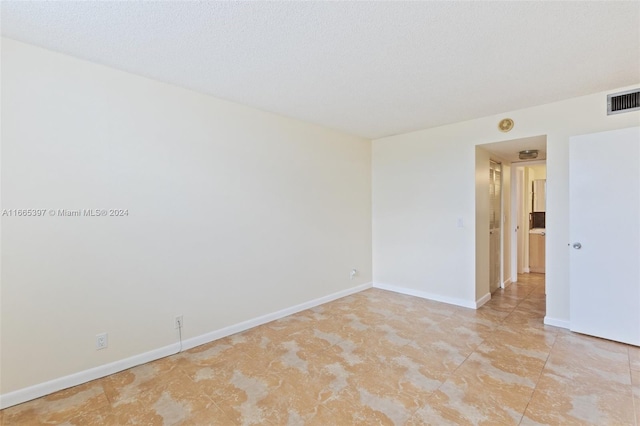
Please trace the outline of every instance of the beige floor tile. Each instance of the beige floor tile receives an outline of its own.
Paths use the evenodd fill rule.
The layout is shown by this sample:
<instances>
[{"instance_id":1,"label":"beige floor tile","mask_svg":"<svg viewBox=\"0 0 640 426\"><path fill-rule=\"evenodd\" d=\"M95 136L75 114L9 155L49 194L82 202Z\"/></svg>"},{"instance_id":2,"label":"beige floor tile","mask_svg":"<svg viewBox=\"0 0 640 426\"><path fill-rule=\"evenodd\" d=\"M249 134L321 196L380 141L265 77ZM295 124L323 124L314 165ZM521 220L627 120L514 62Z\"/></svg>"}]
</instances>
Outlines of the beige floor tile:
<instances>
[{"instance_id":1,"label":"beige floor tile","mask_svg":"<svg viewBox=\"0 0 640 426\"><path fill-rule=\"evenodd\" d=\"M471 353L469 350L456 347L445 342L438 342L434 341L431 346L425 347L411 344L402 348L399 352L420 366L420 370L422 374L431 379L443 382L464 362Z\"/></svg>"},{"instance_id":2,"label":"beige floor tile","mask_svg":"<svg viewBox=\"0 0 640 426\"><path fill-rule=\"evenodd\" d=\"M600 387L605 387L615 391L619 389L619 385L630 386L630 374L627 345L587 336L575 334L558 334L557 338L544 370L554 374L578 382L591 383Z\"/></svg>"},{"instance_id":3,"label":"beige floor tile","mask_svg":"<svg viewBox=\"0 0 640 426\"><path fill-rule=\"evenodd\" d=\"M525 379L534 387L544 367L549 352L543 350L532 348L525 348L498 342L492 341L483 343L474 353L469 356L466 363L477 362L481 365L485 366L484 370L490 372L503 373L519 377Z\"/></svg>"},{"instance_id":4,"label":"beige floor tile","mask_svg":"<svg viewBox=\"0 0 640 426\"><path fill-rule=\"evenodd\" d=\"M633 399L630 386L618 385L615 392L608 388L604 388L595 383L570 379L545 372L541 377L535 392L526 410L524 424L577 425L634 425Z\"/></svg>"},{"instance_id":5,"label":"beige floor tile","mask_svg":"<svg viewBox=\"0 0 640 426\"><path fill-rule=\"evenodd\" d=\"M346 381L346 386L336 393L325 402L325 406L334 411L337 406L351 407L352 410L357 411L361 409L379 411L393 419L392 412L407 414L407 420L417 407L417 397L421 392L427 396L430 392L412 387L410 382L407 378L394 376L394 367L384 368L378 365L365 367L362 373L350 375ZM391 411L387 410L396 407Z\"/></svg>"},{"instance_id":6,"label":"beige floor tile","mask_svg":"<svg viewBox=\"0 0 640 426\"><path fill-rule=\"evenodd\" d=\"M636 425L640 424L640 371L636 370L631 370L632 390L634 402Z\"/></svg>"},{"instance_id":7,"label":"beige floor tile","mask_svg":"<svg viewBox=\"0 0 640 426\"><path fill-rule=\"evenodd\" d=\"M123 404L111 410L111 414L105 419L104 425L137 425L160 426L164 426L164 421L162 416L157 413L154 409L140 402L131 402Z\"/></svg>"},{"instance_id":8,"label":"beige floor tile","mask_svg":"<svg viewBox=\"0 0 640 426\"><path fill-rule=\"evenodd\" d=\"M281 385L282 379L269 368L270 359L256 360L245 355L233 359L225 363L219 363L213 366L199 365L183 366L186 375L193 381L193 385L203 394L219 405L223 402L235 403L246 400L249 395L265 392L269 389Z\"/></svg>"},{"instance_id":9,"label":"beige floor tile","mask_svg":"<svg viewBox=\"0 0 640 426\"><path fill-rule=\"evenodd\" d=\"M522 300L526 298L530 295L533 290L533 288L529 286L521 285L517 283L513 283L504 290L499 290L500 294L506 297L510 297L515 298Z\"/></svg>"},{"instance_id":10,"label":"beige floor tile","mask_svg":"<svg viewBox=\"0 0 640 426\"><path fill-rule=\"evenodd\" d=\"M437 424L441 421L462 424L517 424L520 420L523 412L534 390L535 380L504 370L487 356L473 353L434 394L425 404L416 411L414 421Z\"/></svg>"},{"instance_id":11,"label":"beige floor tile","mask_svg":"<svg viewBox=\"0 0 640 426\"><path fill-rule=\"evenodd\" d=\"M104 388L113 408L111 417L130 419L129 422L135 422L138 417L150 416L161 424L176 424L190 416L192 412L203 410L212 404L211 399L197 387L191 379L179 368L155 371L152 362L117 374L108 378Z\"/></svg>"},{"instance_id":12,"label":"beige floor tile","mask_svg":"<svg viewBox=\"0 0 640 426\"><path fill-rule=\"evenodd\" d=\"M227 417L223 410L213 403L212 405L205 409L193 413L188 417L179 423L182 426L201 426L205 425L220 426L233 426L238 425L233 420Z\"/></svg>"},{"instance_id":13,"label":"beige floor tile","mask_svg":"<svg viewBox=\"0 0 640 426\"><path fill-rule=\"evenodd\" d=\"M499 297L492 297L484 306L484 307L493 309L499 311L503 311L510 312L518 306L522 302L519 298Z\"/></svg>"},{"instance_id":14,"label":"beige floor tile","mask_svg":"<svg viewBox=\"0 0 640 426\"><path fill-rule=\"evenodd\" d=\"M632 370L640 371L640 347L629 346L629 350L630 366Z\"/></svg>"},{"instance_id":15,"label":"beige floor tile","mask_svg":"<svg viewBox=\"0 0 640 426\"><path fill-rule=\"evenodd\" d=\"M498 326L508 317L512 310L506 309L499 310L495 309L491 306L483 307L476 311L476 317L489 323L493 326Z\"/></svg>"},{"instance_id":16,"label":"beige floor tile","mask_svg":"<svg viewBox=\"0 0 640 426\"><path fill-rule=\"evenodd\" d=\"M532 301L526 300L520 303L513 312L528 312L536 314L543 319L546 314L546 304L536 301Z\"/></svg>"},{"instance_id":17,"label":"beige floor tile","mask_svg":"<svg viewBox=\"0 0 640 426\"><path fill-rule=\"evenodd\" d=\"M441 371L431 368L418 357L410 355L404 352L387 353L375 362L368 362L348 378L349 387L345 390L351 393L350 401L363 400L368 394L371 400L378 399L382 400L387 399L396 401L402 405L403 410L412 412L440 386L445 376Z\"/></svg>"},{"instance_id":18,"label":"beige floor tile","mask_svg":"<svg viewBox=\"0 0 640 426\"><path fill-rule=\"evenodd\" d=\"M535 356L539 357L546 360L556 340L556 334L548 332L541 327L535 327L531 328L526 324L515 326L512 324L503 324L492 332L485 342L505 345L515 350L522 350L524 354L532 351L536 352Z\"/></svg>"},{"instance_id":19,"label":"beige floor tile","mask_svg":"<svg viewBox=\"0 0 640 426\"><path fill-rule=\"evenodd\" d=\"M163 387L172 382L180 379L184 377L184 373L178 369L174 368L168 368L168 363L160 363L154 362L138 366L107 377L103 381L103 385L104 393L111 405L116 407L122 404L134 401L141 401L148 398L149 393L153 391L159 387Z\"/></svg>"},{"instance_id":20,"label":"beige floor tile","mask_svg":"<svg viewBox=\"0 0 640 426\"><path fill-rule=\"evenodd\" d=\"M250 351L246 347L241 344L245 342L243 334L237 334L203 345L193 348L176 355L179 360L178 366L188 363L193 364L211 366L220 363L225 363L238 357L248 355Z\"/></svg>"},{"instance_id":21,"label":"beige floor tile","mask_svg":"<svg viewBox=\"0 0 640 426\"><path fill-rule=\"evenodd\" d=\"M217 403L227 417L237 424L247 425L258 424L282 425L291 424L305 424L316 416L321 402L314 398L307 392L302 392L285 382L281 382L277 385L262 389L258 388L246 392L246 397L237 401L227 400Z\"/></svg>"},{"instance_id":22,"label":"beige floor tile","mask_svg":"<svg viewBox=\"0 0 640 426\"><path fill-rule=\"evenodd\" d=\"M495 292L488 303L478 311L376 289L370 289L192 349L179 354L133 368L96 381L0 411L1 425L65 424L70 425L239 425L250 424L273 425L485 425L584 424L613 425L634 424L640 416L640 348L576 334L543 324L545 312L544 275L528 273L506 289Z\"/></svg>"},{"instance_id":23,"label":"beige floor tile","mask_svg":"<svg viewBox=\"0 0 640 426\"><path fill-rule=\"evenodd\" d=\"M415 344L425 347L429 347L432 343L441 341L446 342L456 347L472 350L476 348L480 343L491 335L492 332L500 322L486 316L494 315L493 311L487 315L488 309L481 311L483 312L471 310L453 315L436 325L418 328L414 328L410 337L415 341Z\"/></svg>"},{"instance_id":24,"label":"beige floor tile","mask_svg":"<svg viewBox=\"0 0 640 426\"><path fill-rule=\"evenodd\" d=\"M424 426L428 425L451 426L470 426L475 425L471 421L460 417L458 412L453 412L453 410L447 410L441 407L434 409L430 406L426 406L416 411L416 412L407 422L406 426Z\"/></svg>"},{"instance_id":25,"label":"beige floor tile","mask_svg":"<svg viewBox=\"0 0 640 426\"><path fill-rule=\"evenodd\" d=\"M543 323L544 319L544 315L527 311L515 310L508 315L500 325L502 327L507 327L511 328L515 331L523 333L527 333L531 331L542 330L548 332L557 333L557 330L551 328Z\"/></svg>"},{"instance_id":26,"label":"beige floor tile","mask_svg":"<svg viewBox=\"0 0 640 426\"><path fill-rule=\"evenodd\" d=\"M86 426L113 425L117 424L113 414L112 407L106 406L95 410L85 411L81 411L69 416L65 416L63 420L63 424L77 426Z\"/></svg>"},{"instance_id":27,"label":"beige floor tile","mask_svg":"<svg viewBox=\"0 0 640 426\"><path fill-rule=\"evenodd\" d=\"M372 393L365 389L360 389L350 393L348 397L328 401L323 405L332 412L333 417L333 421L327 424L338 425L403 425L411 418L413 411L407 407L399 398L398 400L399 395L391 395L385 392Z\"/></svg>"},{"instance_id":28,"label":"beige floor tile","mask_svg":"<svg viewBox=\"0 0 640 426\"><path fill-rule=\"evenodd\" d=\"M438 425L442 424L461 425L517 425L521 417L521 413L515 410L508 404L503 403L510 389L504 389L503 398L497 397L496 392L484 393L475 386L464 386L460 384L450 384L435 393L424 405L415 412L410 424L419 424Z\"/></svg>"},{"instance_id":29,"label":"beige floor tile","mask_svg":"<svg viewBox=\"0 0 640 426\"><path fill-rule=\"evenodd\" d=\"M104 392L101 379L71 388L3 410L3 422L8 425L47 424L57 424L83 413L88 413L109 407L109 402Z\"/></svg>"}]
</instances>

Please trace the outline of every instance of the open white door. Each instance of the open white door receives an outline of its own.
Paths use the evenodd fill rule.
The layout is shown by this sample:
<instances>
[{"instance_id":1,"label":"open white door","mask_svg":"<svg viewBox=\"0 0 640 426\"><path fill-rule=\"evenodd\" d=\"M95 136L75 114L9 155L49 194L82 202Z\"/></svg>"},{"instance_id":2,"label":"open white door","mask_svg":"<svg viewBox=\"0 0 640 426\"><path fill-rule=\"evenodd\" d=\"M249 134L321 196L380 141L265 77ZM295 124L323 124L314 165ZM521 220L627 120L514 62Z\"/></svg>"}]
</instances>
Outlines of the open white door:
<instances>
[{"instance_id":1,"label":"open white door","mask_svg":"<svg viewBox=\"0 0 640 426\"><path fill-rule=\"evenodd\" d=\"M640 126L601 133L571 137L570 145L570 327L573 331L640 346Z\"/></svg>"}]
</instances>

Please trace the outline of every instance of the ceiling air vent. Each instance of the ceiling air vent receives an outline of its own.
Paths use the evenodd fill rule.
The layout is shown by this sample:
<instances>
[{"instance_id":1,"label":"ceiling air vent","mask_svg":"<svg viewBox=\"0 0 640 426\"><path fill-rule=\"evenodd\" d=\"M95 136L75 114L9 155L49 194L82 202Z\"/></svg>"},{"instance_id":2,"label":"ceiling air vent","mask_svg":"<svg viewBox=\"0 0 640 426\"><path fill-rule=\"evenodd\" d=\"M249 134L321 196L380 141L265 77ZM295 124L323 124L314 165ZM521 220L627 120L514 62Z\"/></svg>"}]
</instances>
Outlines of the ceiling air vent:
<instances>
[{"instance_id":1,"label":"ceiling air vent","mask_svg":"<svg viewBox=\"0 0 640 426\"><path fill-rule=\"evenodd\" d=\"M607 115L640 110L640 89L633 89L633 90L612 94L607 95Z\"/></svg>"}]
</instances>

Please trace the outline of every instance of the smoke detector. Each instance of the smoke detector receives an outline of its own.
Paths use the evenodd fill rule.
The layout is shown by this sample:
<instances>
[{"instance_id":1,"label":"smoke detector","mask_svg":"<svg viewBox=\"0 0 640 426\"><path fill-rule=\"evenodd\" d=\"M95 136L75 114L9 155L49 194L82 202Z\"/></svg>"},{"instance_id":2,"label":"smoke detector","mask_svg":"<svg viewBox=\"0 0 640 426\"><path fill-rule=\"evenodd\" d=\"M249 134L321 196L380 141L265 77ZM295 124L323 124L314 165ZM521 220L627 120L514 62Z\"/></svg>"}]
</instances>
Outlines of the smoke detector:
<instances>
[{"instance_id":1,"label":"smoke detector","mask_svg":"<svg viewBox=\"0 0 640 426\"><path fill-rule=\"evenodd\" d=\"M538 150L524 150L519 152L519 159L523 160L527 160L536 159L538 156Z\"/></svg>"},{"instance_id":2,"label":"smoke detector","mask_svg":"<svg viewBox=\"0 0 640 426\"><path fill-rule=\"evenodd\" d=\"M498 123L498 129L503 132L509 132L514 126L514 122L513 120L509 118L505 118Z\"/></svg>"}]
</instances>

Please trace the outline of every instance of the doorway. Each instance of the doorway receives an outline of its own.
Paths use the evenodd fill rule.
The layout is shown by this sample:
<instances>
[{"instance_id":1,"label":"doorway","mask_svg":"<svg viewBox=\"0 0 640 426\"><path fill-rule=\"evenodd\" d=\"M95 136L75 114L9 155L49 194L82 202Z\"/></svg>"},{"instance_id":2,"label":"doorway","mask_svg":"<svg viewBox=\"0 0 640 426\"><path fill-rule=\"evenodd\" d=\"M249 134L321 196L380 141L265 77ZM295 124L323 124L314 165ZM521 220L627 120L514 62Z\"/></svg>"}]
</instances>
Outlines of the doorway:
<instances>
[{"instance_id":1,"label":"doorway","mask_svg":"<svg viewBox=\"0 0 640 426\"><path fill-rule=\"evenodd\" d=\"M511 262L518 274L535 273L545 273L546 221L546 160L532 161L512 163L514 175L513 198L514 221L517 225L514 233L517 240L516 246L511 255Z\"/></svg>"},{"instance_id":2,"label":"doorway","mask_svg":"<svg viewBox=\"0 0 640 426\"><path fill-rule=\"evenodd\" d=\"M546 180L546 135L537 136L487 144L476 145L476 298L478 306L490 299L490 294L501 288L505 288L518 281L518 273L529 273L529 239L530 225L529 215L533 210L533 193L528 188L528 180L535 174L524 167L542 167L545 173L538 173ZM520 151L537 150L537 156L535 160L519 158Z\"/></svg>"}]
</instances>

